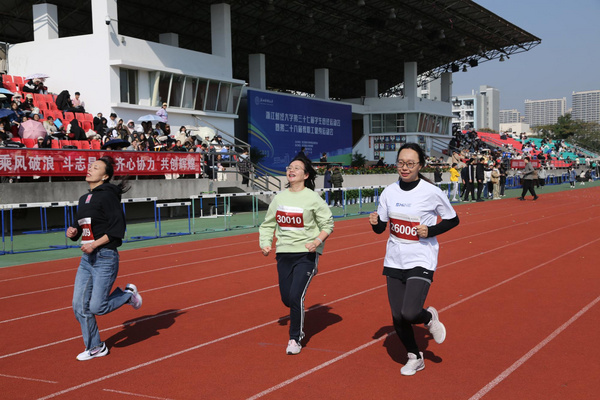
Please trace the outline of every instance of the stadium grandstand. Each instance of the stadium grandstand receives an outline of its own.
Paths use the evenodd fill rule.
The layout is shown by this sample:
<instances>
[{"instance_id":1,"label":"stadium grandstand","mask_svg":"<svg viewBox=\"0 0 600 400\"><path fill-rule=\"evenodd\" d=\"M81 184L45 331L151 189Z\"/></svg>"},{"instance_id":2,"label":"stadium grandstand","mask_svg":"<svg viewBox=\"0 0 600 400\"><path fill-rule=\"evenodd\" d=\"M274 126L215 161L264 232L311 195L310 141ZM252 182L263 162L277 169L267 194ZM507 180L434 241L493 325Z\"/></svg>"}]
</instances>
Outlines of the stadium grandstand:
<instances>
[{"instance_id":1,"label":"stadium grandstand","mask_svg":"<svg viewBox=\"0 0 600 400\"><path fill-rule=\"evenodd\" d=\"M452 136L451 123L452 73L465 69L484 68L485 63L529 51L542 40L471 1L434 2L350 1L325 2L310 0L300 2L240 1L227 2L176 0L167 11L139 1L96 0L90 1L60 0L49 2L7 0L0 18L4 45L1 51L5 108L17 96L33 95L33 106L42 124L50 117L61 126L55 140L17 160L14 155L23 149L38 146L38 136L22 137L11 126L0 153L6 160L0 171L4 182L21 182L29 186L5 191L3 201L58 201L76 198L82 176L80 161L65 174L39 169L8 168L24 164L37 165L37 155L58 165L70 151L84 159L113 139L121 139L133 146L134 137L94 122L94 118L121 119L129 132L138 132L137 140L146 144L145 150L183 149L162 156L162 169L151 170L131 146L128 172L139 180L140 195L172 200L210 191L245 190L237 163L242 149L253 147L265 152L251 135L252 115L247 93L280 94L286 102L301 97L308 105L345 106L342 118L343 129L333 130L333 141L344 141L346 154L338 163L347 165L350 155L358 152L370 160L393 159L397 144L418 141L430 156L445 156ZM252 187L271 190L280 187L281 166L263 165L252 153ZM80 93L86 108L78 110L56 103L63 93ZM161 124L157 141L151 141L157 126L156 114L166 103L170 131ZM35 94L23 89L37 77L43 81ZM70 136L73 120L84 133L85 138ZM309 154L317 161L322 151L317 143ZM274 164L293 155L291 149L284 158L271 154ZM312 146L314 136L307 134L301 138ZM425 99L421 87L427 81L429 92ZM48 190L49 181L61 189ZM284 143L277 143L277 150L283 152ZM226 149L218 161L216 151ZM207 145L205 153L195 151Z\"/></svg>"}]
</instances>

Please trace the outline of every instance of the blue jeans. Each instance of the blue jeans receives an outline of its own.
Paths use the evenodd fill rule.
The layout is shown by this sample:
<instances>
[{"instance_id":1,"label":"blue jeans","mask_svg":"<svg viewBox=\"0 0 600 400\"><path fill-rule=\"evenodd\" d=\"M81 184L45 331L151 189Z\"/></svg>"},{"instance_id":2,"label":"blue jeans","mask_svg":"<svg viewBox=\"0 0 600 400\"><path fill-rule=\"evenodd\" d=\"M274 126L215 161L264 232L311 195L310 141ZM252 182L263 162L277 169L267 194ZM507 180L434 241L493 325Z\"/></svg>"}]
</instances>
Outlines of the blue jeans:
<instances>
[{"instance_id":1,"label":"blue jeans","mask_svg":"<svg viewBox=\"0 0 600 400\"><path fill-rule=\"evenodd\" d=\"M95 316L110 313L129 301L131 293L123 291L118 287L109 295L111 289L118 273L119 263L119 255L117 250L103 248L90 254L83 254L75 279L73 298L72 304L76 319L79 321L86 350L90 350L101 343L99 332Z\"/></svg>"}]
</instances>

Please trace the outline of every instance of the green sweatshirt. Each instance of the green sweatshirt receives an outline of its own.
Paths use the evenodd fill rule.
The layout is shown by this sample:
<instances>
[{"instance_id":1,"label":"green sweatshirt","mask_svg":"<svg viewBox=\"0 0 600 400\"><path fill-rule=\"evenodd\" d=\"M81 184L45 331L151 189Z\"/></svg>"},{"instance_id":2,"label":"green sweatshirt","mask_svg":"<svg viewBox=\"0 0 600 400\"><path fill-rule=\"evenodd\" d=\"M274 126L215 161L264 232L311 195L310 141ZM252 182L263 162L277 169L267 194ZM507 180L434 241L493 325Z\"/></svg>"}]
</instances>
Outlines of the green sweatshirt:
<instances>
[{"instance_id":1,"label":"green sweatshirt","mask_svg":"<svg viewBox=\"0 0 600 400\"><path fill-rule=\"evenodd\" d=\"M260 240L259 238L260 247L271 246L274 232L277 240L276 253L293 253L308 252L305 244L314 241L322 230L331 235L334 225L331 210L322 198L311 189L306 188L299 192L292 192L288 189L275 196L269 207L264 221L259 228ZM316 250L320 255L323 251L324 242Z\"/></svg>"}]
</instances>

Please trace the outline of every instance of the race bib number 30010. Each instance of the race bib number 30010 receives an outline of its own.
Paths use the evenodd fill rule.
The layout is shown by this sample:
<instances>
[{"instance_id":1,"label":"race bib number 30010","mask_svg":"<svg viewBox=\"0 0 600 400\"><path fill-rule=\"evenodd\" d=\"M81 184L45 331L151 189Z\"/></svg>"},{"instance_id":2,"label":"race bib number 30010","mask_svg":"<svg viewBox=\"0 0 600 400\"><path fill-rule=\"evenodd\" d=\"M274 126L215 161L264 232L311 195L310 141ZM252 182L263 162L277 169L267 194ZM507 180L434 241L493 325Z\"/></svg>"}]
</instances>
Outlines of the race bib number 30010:
<instances>
[{"instance_id":1,"label":"race bib number 30010","mask_svg":"<svg viewBox=\"0 0 600 400\"><path fill-rule=\"evenodd\" d=\"M303 209L296 207L279 206L276 213L276 221L279 226L281 230L303 230L304 228Z\"/></svg>"},{"instance_id":2,"label":"race bib number 30010","mask_svg":"<svg viewBox=\"0 0 600 400\"><path fill-rule=\"evenodd\" d=\"M390 213L390 233L392 238L403 243L417 243L419 239L416 228L420 223L419 217L396 213Z\"/></svg>"},{"instance_id":3,"label":"race bib number 30010","mask_svg":"<svg viewBox=\"0 0 600 400\"><path fill-rule=\"evenodd\" d=\"M95 240L92 231L91 222L91 218L87 217L88 218L83 218L78 220L78 223L82 230L81 242L82 246L83 244L87 244L92 242Z\"/></svg>"}]
</instances>

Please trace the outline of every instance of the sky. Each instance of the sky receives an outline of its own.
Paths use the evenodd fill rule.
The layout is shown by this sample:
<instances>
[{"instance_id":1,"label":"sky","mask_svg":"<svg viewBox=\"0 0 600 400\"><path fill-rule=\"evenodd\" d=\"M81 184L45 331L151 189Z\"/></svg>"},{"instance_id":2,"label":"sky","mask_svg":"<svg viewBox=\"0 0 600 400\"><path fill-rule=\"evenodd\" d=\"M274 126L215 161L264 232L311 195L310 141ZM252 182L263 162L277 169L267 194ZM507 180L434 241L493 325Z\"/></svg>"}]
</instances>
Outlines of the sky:
<instances>
[{"instance_id":1,"label":"sky","mask_svg":"<svg viewBox=\"0 0 600 400\"><path fill-rule=\"evenodd\" d=\"M516 54L504 62L496 60L487 61L474 68L468 68L468 72L458 72L453 74L453 96L468 95L474 90L478 91L481 85L487 85L500 90L500 109L516 109L523 113L525 99L536 100L566 98L568 110L572 105L572 92L595 90L600 90L600 0L475 0L475 2L513 24L541 39L541 44L528 51Z\"/></svg>"}]
</instances>

